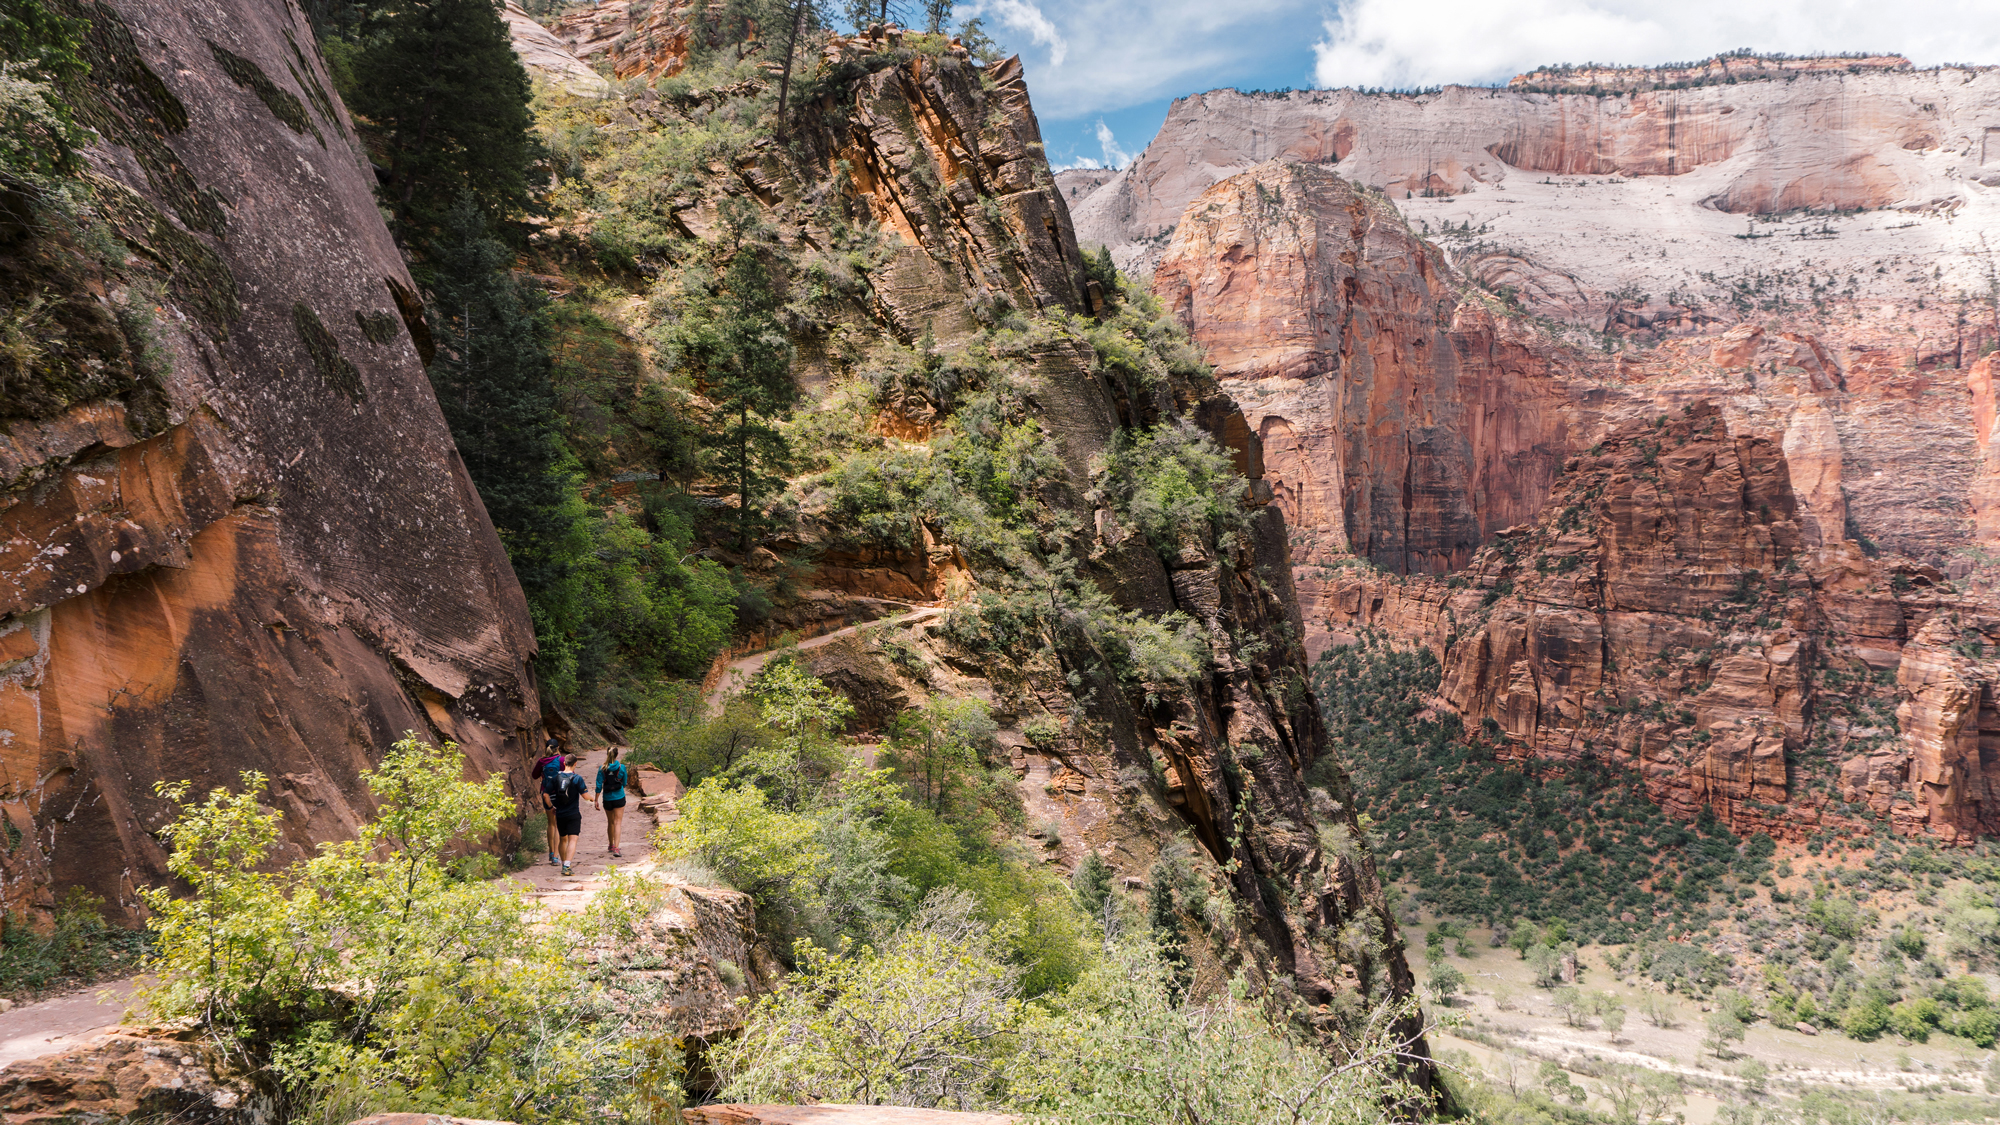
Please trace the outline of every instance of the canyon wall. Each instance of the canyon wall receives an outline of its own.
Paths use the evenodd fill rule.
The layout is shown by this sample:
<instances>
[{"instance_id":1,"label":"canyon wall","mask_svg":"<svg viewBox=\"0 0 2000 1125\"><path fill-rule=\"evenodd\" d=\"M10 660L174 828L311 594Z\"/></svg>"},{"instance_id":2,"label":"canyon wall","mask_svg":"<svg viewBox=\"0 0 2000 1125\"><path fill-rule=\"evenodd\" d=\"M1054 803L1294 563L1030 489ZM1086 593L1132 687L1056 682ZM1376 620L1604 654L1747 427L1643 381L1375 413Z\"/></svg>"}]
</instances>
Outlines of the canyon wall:
<instances>
[{"instance_id":1,"label":"canyon wall","mask_svg":"<svg viewBox=\"0 0 2000 1125\"><path fill-rule=\"evenodd\" d=\"M130 919L137 886L164 877L158 830L172 813L153 782L191 779L198 793L254 768L268 776L290 856L351 832L373 809L359 777L403 731L462 743L476 773L521 769L539 714L527 606L435 404L420 354L430 344L410 278L376 208L367 162L297 6L278 0L175 6L125 1L76 5L90 21L88 83L72 92L80 116L102 135L89 152L87 215L67 221L12 184L5 188L0 306L18 317L36 293L54 294L41 351L0 402L0 776L0 894L9 909L51 904L53 887L85 886Z\"/></svg>"},{"instance_id":2,"label":"canyon wall","mask_svg":"<svg viewBox=\"0 0 2000 1125\"><path fill-rule=\"evenodd\" d=\"M1831 532L1964 574L1995 544L1990 507L1969 368L2000 342L1993 250L1980 236L2000 224L2000 69L1901 70L1897 60L1793 60L1782 65L1717 59L1674 76L1647 71L1591 71L1588 84L1617 93L1534 93L1560 75L1525 75L1518 89L1451 88L1408 96L1329 89L1267 96L1218 90L1176 101L1158 137L1130 167L1085 192L1095 173L1071 182L1080 240L1108 245L1124 267L1146 275L1166 266L1179 228L1209 188L1272 159L1326 168L1379 193L1455 268L1458 292L1481 292L1506 310L1544 321L1604 383L1626 387L1635 412L1713 398L1739 424L1785 439L1817 461L1813 525L1833 520Z\"/></svg>"},{"instance_id":3,"label":"canyon wall","mask_svg":"<svg viewBox=\"0 0 2000 1125\"><path fill-rule=\"evenodd\" d=\"M1462 568L1485 538L1538 512L1569 444L1574 402L1584 392L1568 387L1561 357L1548 348L1524 364L1511 353L1536 346L1510 322L1460 302L1452 272L1437 251L1414 236L1387 202L1364 194L1322 166L1272 161L1213 187L1190 205L1154 278L1153 290L1205 346L1208 359L1262 442L1264 471L1292 530L1302 598L1309 610L1316 603L1321 569L1351 554L1398 573L1440 573Z\"/></svg>"},{"instance_id":4,"label":"canyon wall","mask_svg":"<svg viewBox=\"0 0 2000 1125\"><path fill-rule=\"evenodd\" d=\"M1342 91L1254 98L1227 92L1182 101L1148 153L1076 205L1083 238L1096 230L1206 346L1220 380L1262 438L1265 470L1293 528L1295 577L1312 649L1374 630L1434 649L1446 667L1439 701L1507 756L1548 761L1613 760L1641 771L1654 798L1678 817L1712 806L1739 829L1796 838L1887 817L1898 830L1961 844L2000 826L2000 806L1984 791L2000 729L1990 701L1996 476L1992 302L1967 286L1986 265L1966 248L2000 216L1978 170L1992 71L1900 72L1847 59L1857 72L1584 99L1496 90L1373 98ZM1826 190L1874 213L1763 222L1730 217L1738 189L1799 155L1843 146L1875 154L1867 175L1832 174ZM1481 140L1464 179L1416 186L1387 173L1498 125L1488 101L1506 106L1508 135ZM1546 147L1577 144L1575 113L1607 114L1583 133L1605 163L1587 168ZM1912 148L1891 135L1913 114L1947 126ZM1649 113L1673 121L1671 152L1641 138ZM1354 130L1316 131L1340 113ZM1702 104L1710 123L1680 131Z\"/></svg>"},{"instance_id":5,"label":"canyon wall","mask_svg":"<svg viewBox=\"0 0 2000 1125\"><path fill-rule=\"evenodd\" d=\"M1350 574L1327 592L1331 619L1350 629L1372 628L1433 649L1445 665L1438 703L1459 714L1504 757L1573 763L1608 762L1639 771L1652 798L1683 820L1711 807L1734 829L1800 841L1822 829L1863 830L1878 816L1898 831L1962 845L2000 829L2000 758L2000 723L1993 706L2000 623L1987 596L1957 590L1934 568L1866 557L1851 541L1817 548L1809 544L1783 447L1769 438L1732 434L1723 410L1700 402L1668 416L1618 425L1587 454L1572 458L1540 519L1500 535L1463 571L1445 578Z\"/></svg>"}]
</instances>

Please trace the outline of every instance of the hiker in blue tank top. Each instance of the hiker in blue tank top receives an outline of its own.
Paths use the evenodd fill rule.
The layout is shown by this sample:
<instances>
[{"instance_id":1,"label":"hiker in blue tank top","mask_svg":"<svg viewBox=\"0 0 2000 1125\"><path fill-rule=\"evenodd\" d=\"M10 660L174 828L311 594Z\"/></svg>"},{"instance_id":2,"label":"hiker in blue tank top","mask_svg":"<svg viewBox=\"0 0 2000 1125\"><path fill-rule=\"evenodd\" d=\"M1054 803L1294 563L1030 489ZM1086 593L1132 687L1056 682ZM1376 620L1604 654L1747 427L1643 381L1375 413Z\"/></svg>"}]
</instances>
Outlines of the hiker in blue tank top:
<instances>
[{"instance_id":1,"label":"hiker in blue tank top","mask_svg":"<svg viewBox=\"0 0 2000 1125\"><path fill-rule=\"evenodd\" d=\"M612 856L622 858L621 843L621 830L626 798L627 767L619 760L621 749L612 746L605 764L598 769L595 781L595 804L605 811L610 852Z\"/></svg>"}]
</instances>

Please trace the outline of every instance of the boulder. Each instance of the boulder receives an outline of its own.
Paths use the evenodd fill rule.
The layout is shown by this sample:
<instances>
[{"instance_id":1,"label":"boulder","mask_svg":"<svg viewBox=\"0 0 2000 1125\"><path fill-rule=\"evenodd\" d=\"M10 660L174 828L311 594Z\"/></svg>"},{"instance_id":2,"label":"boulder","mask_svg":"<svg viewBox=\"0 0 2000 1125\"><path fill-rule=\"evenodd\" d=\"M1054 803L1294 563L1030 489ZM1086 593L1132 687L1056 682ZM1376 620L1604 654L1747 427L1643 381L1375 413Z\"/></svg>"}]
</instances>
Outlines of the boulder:
<instances>
[{"instance_id":1,"label":"boulder","mask_svg":"<svg viewBox=\"0 0 2000 1125\"><path fill-rule=\"evenodd\" d=\"M1817 1028L1810 1023L1804 1021L1800 1021L1794 1024L1794 1029L1803 1035L1812 1036L1816 1036L1818 1032Z\"/></svg>"},{"instance_id":2,"label":"boulder","mask_svg":"<svg viewBox=\"0 0 2000 1125\"><path fill-rule=\"evenodd\" d=\"M673 801L684 795L686 788L677 773L663 770L650 764L638 764L631 769L631 787L645 798Z\"/></svg>"},{"instance_id":3,"label":"boulder","mask_svg":"<svg viewBox=\"0 0 2000 1125\"><path fill-rule=\"evenodd\" d=\"M219 1058L193 1035L136 1028L119 1028L58 1054L17 1062L0 1071L0 1118L10 1125L54 1125L86 1121L168 1120L189 1125L258 1125L272 1118L274 1108L246 1079L217 1077Z\"/></svg>"}]
</instances>

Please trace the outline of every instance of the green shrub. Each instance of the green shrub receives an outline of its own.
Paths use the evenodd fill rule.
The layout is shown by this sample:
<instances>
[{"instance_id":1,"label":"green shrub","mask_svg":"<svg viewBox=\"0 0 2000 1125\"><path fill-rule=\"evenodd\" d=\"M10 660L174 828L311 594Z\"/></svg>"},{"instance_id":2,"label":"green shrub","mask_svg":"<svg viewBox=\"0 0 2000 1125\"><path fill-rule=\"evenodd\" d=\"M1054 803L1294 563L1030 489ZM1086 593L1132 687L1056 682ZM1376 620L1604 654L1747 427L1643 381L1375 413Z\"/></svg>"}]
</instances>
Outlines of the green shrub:
<instances>
[{"instance_id":1,"label":"green shrub","mask_svg":"<svg viewBox=\"0 0 2000 1125\"><path fill-rule=\"evenodd\" d=\"M1408 1005L1383 1005L1362 1013L1336 1062L1317 1044L1302 1039L1281 1012L1260 1007L1243 981L1205 1000L1182 1000L1174 969L1147 943L1126 943L1059 997L1030 1011L1020 1030L1021 1046L1007 1061L1010 1108L1036 1119L1107 1125L1132 1121L1198 1121L1221 1125L1261 1125L1278 1120L1306 1125L1372 1125L1393 1119L1396 1107L1418 1104L1423 1098L1402 1080L1401 1058L1414 1022Z\"/></svg>"},{"instance_id":2,"label":"green shrub","mask_svg":"<svg viewBox=\"0 0 2000 1125\"><path fill-rule=\"evenodd\" d=\"M1983 1049L1991 1049L2000 1035L2000 1013L1990 1008L1981 1008L1960 1013L1949 1021L1948 1027L1951 1033L1967 1040Z\"/></svg>"},{"instance_id":3,"label":"green shrub","mask_svg":"<svg viewBox=\"0 0 2000 1125\"><path fill-rule=\"evenodd\" d=\"M980 768L984 756L992 752L997 727L986 704L974 698L953 698L939 694L898 716L888 746L880 759L909 788L912 799L938 814L960 807L962 794Z\"/></svg>"},{"instance_id":4,"label":"green shrub","mask_svg":"<svg viewBox=\"0 0 2000 1125\"><path fill-rule=\"evenodd\" d=\"M54 985L87 983L130 970L145 950L144 933L117 929L104 920L102 898L76 886L66 891L55 909L51 926L43 931L17 915L0 921L0 994L37 993Z\"/></svg>"},{"instance_id":5,"label":"green shrub","mask_svg":"<svg viewBox=\"0 0 2000 1125\"><path fill-rule=\"evenodd\" d=\"M757 897L762 902L779 897L790 899L806 895L828 859L817 841L817 825L811 817L771 806L765 792L754 786L710 778L686 792L677 803L679 817L657 833L657 849L668 859L697 859L736 888Z\"/></svg>"},{"instance_id":6,"label":"green shrub","mask_svg":"<svg viewBox=\"0 0 2000 1125\"><path fill-rule=\"evenodd\" d=\"M478 783L461 780L466 765L454 746L433 747L409 737L395 744L378 768L363 775L379 809L353 840L326 844L312 857L275 870L268 864L280 814L266 809L263 776L246 771L240 793L217 789L194 801L185 782L158 788L178 809L162 836L172 846L168 869L189 888L184 898L167 889L145 891L155 944L144 968L153 976L141 997L158 1018L184 1018L270 1062L290 1096L357 1112L418 1111L496 1118L515 1115L532 1099L543 1120L579 1122L671 1092L672 1078L634 1084L631 1003L607 1001L582 962L567 963L562 951L589 946L559 918L543 933L529 927L529 904L517 883L460 881L447 860L460 841L484 839L515 808L500 773Z\"/></svg>"},{"instance_id":7,"label":"green shrub","mask_svg":"<svg viewBox=\"0 0 2000 1125\"><path fill-rule=\"evenodd\" d=\"M1889 1028L1899 1035L1914 1042L1925 1042L1932 1031L1943 1023L1943 1012L1936 1001L1927 996L1898 1002L1889 1011Z\"/></svg>"},{"instance_id":8,"label":"green shrub","mask_svg":"<svg viewBox=\"0 0 2000 1125\"><path fill-rule=\"evenodd\" d=\"M1889 1005L1878 997L1871 997L1848 1008L1841 1018L1841 1028L1849 1037L1859 1041L1871 1041L1881 1035L1890 1025L1891 1014Z\"/></svg>"},{"instance_id":9,"label":"green shrub","mask_svg":"<svg viewBox=\"0 0 2000 1125\"><path fill-rule=\"evenodd\" d=\"M996 1094L993 1077L1009 1035L1020 1021L1019 971L1006 963L990 929L977 918L977 904L963 892L945 890L930 895L915 916L877 949L866 945L830 951L809 944L800 949L799 969L778 992L760 999L750 1012L741 1036L712 1046L710 1057L726 1098L757 1102L806 1103L818 1101L973 1109L989 1105Z\"/></svg>"},{"instance_id":10,"label":"green shrub","mask_svg":"<svg viewBox=\"0 0 2000 1125\"><path fill-rule=\"evenodd\" d=\"M21 178L71 174L81 168L76 154L91 138L89 131L75 124L71 101L62 88L83 83L90 69L82 54L88 24L69 17L40 0L12 0L0 13L0 173Z\"/></svg>"},{"instance_id":11,"label":"green shrub","mask_svg":"<svg viewBox=\"0 0 2000 1125\"><path fill-rule=\"evenodd\" d=\"M1463 973L1447 963L1439 962L1431 967L1426 984L1427 989L1438 1003L1449 1005L1454 997L1464 986L1466 979Z\"/></svg>"},{"instance_id":12,"label":"green shrub","mask_svg":"<svg viewBox=\"0 0 2000 1125\"><path fill-rule=\"evenodd\" d=\"M1859 906L1850 898L1839 896L1816 897L1807 911L1809 921L1824 934L1837 941L1850 941L1858 937L1864 928L1864 922Z\"/></svg>"},{"instance_id":13,"label":"green shrub","mask_svg":"<svg viewBox=\"0 0 2000 1125\"><path fill-rule=\"evenodd\" d=\"M1198 543L1210 535L1225 536L1240 527L1246 517L1241 500L1247 486L1228 455L1207 435L1183 425L1164 425L1148 431L1120 430L1107 453L1097 487L1106 502L1165 555L1177 555L1188 540Z\"/></svg>"}]
</instances>

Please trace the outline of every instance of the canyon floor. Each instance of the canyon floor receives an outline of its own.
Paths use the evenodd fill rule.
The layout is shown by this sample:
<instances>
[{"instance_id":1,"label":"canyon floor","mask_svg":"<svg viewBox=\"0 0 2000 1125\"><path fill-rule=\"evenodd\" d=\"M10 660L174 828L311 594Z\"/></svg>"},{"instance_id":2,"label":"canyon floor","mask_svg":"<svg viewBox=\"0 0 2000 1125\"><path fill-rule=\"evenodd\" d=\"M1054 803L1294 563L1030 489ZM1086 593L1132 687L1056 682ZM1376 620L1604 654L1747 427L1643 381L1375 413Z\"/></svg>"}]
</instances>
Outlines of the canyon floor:
<instances>
[{"instance_id":1,"label":"canyon floor","mask_svg":"<svg viewBox=\"0 0 2000 1125\"><path fill-rule=\"evenodd\" d=\"M1705 1125L1745 1107L1770 1110L1817 1091L1838 1097L1904 1095L1926 1102L1949 1096L1976 1097L1989 1093L1994 1053L1942 1032L1919 1044L1890 1033L1865 1043L1828 1028L1813 1036L1760 1018L1747 1025L1746 1037L1718 1057L1705 1043L1710 1000L1670 992L1638 972L1614 970L1610 960L1633 952L1630 946L1588 946L1578 952L1578 991L1615 996L1627 1010L1622 1028L1612 1033L1594 1016L1568 1021L1555 1004L1555 989L1536 986L1533 968L1516 950L1492 946L1493 929L1469 927L1463 932L1469 955L1458 955L1451 940L1433 959L1424 939L1442 920L1427 914L1405 926L1409 964L1420 980L1428 979L1434 964L1443 963L1463 973L1466 983L1448 1007L1431 1006L1440 1028L1433 1041L1440 1060L1496 1090L1540 1088L1542 1064L1557 1062L1576 1084L1592 1091L1591 1107L1610 1110L1592 1080L1610 1066L1632 1066L1679 1075L1687 1101L1680 1109L1689 1125ZM1798 871L1775 887L1803 902L1814 879L1865 866L1872 853L1814 857L1791 847L1780 853ZM1760 1016L1765 1014L1755 984L1763 958L1728 938L1739 930L1724 922L1722 941L1705 943L1726 952L1734 945L1732 985L1756 998ZM1869 905L1881 913L1883 929L1911 918L1923 908L1906 894L1877 894ZM1646 998L1667 998L1672 1012L1664 1024L1654 1022L1640 1007ZM1750 906L1751 917L1780 917L1768 900ZM1747 1082L1742 1069L1753 1061L1769 1069L1761 1079Z\"/></svg>"}]
</instances>

